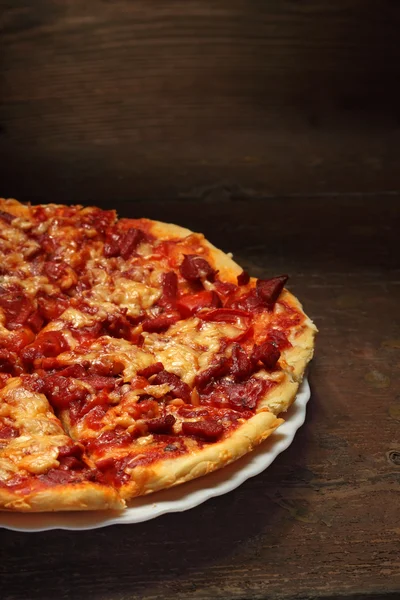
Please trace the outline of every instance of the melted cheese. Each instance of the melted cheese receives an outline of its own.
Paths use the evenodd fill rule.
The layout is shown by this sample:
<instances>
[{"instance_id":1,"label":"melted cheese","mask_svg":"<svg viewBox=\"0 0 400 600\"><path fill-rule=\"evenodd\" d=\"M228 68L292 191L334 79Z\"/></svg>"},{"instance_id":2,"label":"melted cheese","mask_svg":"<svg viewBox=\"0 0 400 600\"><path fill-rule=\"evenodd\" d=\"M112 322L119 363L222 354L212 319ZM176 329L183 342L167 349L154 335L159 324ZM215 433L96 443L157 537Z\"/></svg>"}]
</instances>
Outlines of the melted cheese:
<instances>
[{"instance_id":1,"label":"melted cheese","mask_svg":"<svg viewBox=\"0 0 400 600\"><path fill-rule=\"evenodd\" d=\"M175 339L154 334L149 334L145 339L144 348L152 353L155 357L155 362L161 362L166 370L179 376L185 383L192 384L198 369L198 362L199 352L181 343Z\"/></svg>"},{"instance_id":2,"label":"melted cheese","mask_svg":"<svg viewBox=\"0 0 400 600\"><path fill-rule=\"evenodd\" d=\"M127 309L130 316L136 316L140 314L141 310L150 308L160 297L161 293L160 289L150 287L142 283L122 278L115 279L115 290L112 296L112 301Z\"/></svg>"},{"instance_id":3,"label":"melted cheese","mask_svg":"<svg viewBox=\"0 0 400 600\"><path fill-rule=\"evenodd\" d=\"M95 304L99 303L110 302L127 309L127 314L132 317L139 316L143 310L150 308L159 298L161 294L160 289L148 286L143 283L120 277L113 282L109 281L94 286L88 296Z\"/></svg>"},{"instance_id":4,"label":"melted cheese","mask_svg":"<svg viewBox=\"0 0 400 600\"><path fill-rule=\"evenodd\" d=\"M198 371L208 367L215 356L220 350L222 338L236 338L242 331L231 324L202 322L199 318L193 318L181 321L170 327L164 335L147 333L143 334L144 338L143 349L155 355L155 362L162 362L165 369L177 375L187 384L193 385L195 377Z\"/></svg>"},{"instance_id":5,"label":"melted cheese","mask_svg":"<svg viewBox=\"0 0 400 600\"><path fill-rule=\"evenodd\" d=\"M22 382L20 378L11 378L0 394L0 416L11 420L12 426L18 429L20 434L17 438L10 439L0 451L0 480L6 481L15 475L27 473L38 474L45 473L51 468L55 468L59 466L58 458L59 448L68 443L69 439L65 434L58 421L52 412L47 400L44 395L32 392L22 387Z\"/></svg>"},{"instance_id":6,"label":"melted cheese","mask_svg":"<svg viewBox=\"0 0 400 600\"><path fill-rule=\"evenodd\" d=\"M127 341L123 339L119 339L108 336L103 336L93 341L87 352L82 352L77 345L76 351L68 352L59 355L58 359L60 363L64 365L75 364L81 364L87 361L94 365L100 365L107 366L112 374L122 373L124 381L130 381L136 376L137 372L151 365L155 362L154 356Z\"/></svg>"}]
</instances>

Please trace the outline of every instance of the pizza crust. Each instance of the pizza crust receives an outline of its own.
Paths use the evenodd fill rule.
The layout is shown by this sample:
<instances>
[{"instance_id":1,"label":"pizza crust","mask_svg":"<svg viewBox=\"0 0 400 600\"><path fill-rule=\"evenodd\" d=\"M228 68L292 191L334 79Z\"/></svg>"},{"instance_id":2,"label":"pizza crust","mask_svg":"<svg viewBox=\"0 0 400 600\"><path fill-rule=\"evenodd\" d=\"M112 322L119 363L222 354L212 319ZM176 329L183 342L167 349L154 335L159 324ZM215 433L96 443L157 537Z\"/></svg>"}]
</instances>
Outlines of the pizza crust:
<instances>
[{"instance_id":1,"label":"pizza crust","mask_svg":"<svg viewBox=\"0 0 400 600\"><path fill-rule=\"evenodd\" d=\"M22 496L16 492L14 493L0 487L0 510L5 510L23 512L35 512L101 510L122 510L125 506L125 502L121 499L116 491L111 488L90 482L84 482L73 484L64 484Z\"/></svg>"},{"instance_id":2,"label":"pizza crust","mask_svg":"<svg viewBox=\"0 0 400 600\"><path fill-rule=\"evenodd\" d=\"M145 495L183 483L205 475L223 467L233 462L251 451L258 445L272 434L275 429L283 422L270 412L264 410L254 416L234 431L231 435L220 441L206 446L201 450L172 459L168 459L149 465L132 469L132 478L131 482L122 487L120 491L121 495L126 501L140 495Z\"/></svg>"}]
</instances>

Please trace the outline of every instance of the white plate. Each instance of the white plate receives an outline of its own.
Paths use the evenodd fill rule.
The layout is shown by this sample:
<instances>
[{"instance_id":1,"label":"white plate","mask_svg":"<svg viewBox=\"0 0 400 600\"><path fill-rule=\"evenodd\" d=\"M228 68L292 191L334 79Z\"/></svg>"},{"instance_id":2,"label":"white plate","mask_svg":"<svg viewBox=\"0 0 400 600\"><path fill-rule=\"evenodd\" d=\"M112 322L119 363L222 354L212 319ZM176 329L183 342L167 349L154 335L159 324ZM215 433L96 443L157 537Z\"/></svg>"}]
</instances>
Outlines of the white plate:
<instances>
[{"instance_id":1,"label":"white plate","mask_svg":"<svg viewBox=\"0 0 400 600\"><path fill-rule=\"evenodd\" d=\"M56 529L75 530L89 530L117 524L128 524L137 523L153 519L165 513L186 511L214 497L228 493L239 486L248 479L259 474L269 466L277 456L289 446L293 440L296 432L304 422L306 413L306 405L310 397L310 389L306 377L299 390L296 401L286 415L285 423L279 427L277 431L254 451L227 467L201 478L156 494L139 498L131 503L126 510L119 512L104 511L56 513L16 514L0 512L0 526L14 531L33 532Z\"/></svg>"}]
</instances>

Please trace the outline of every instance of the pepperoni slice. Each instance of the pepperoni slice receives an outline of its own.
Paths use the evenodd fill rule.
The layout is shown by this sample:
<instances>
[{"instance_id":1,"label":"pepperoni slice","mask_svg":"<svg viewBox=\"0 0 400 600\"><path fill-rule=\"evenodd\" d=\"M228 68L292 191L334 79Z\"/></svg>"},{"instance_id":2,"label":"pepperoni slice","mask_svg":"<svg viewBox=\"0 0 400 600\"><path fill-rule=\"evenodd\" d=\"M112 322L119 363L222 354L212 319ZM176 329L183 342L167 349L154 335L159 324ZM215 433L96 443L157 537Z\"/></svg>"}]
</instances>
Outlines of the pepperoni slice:
<instances>
[{"instance_id":1,"label":"pepperoni slice","mask_svg":"<svg viewBox=\"0 0 400 600\"><path fill-rule=\"evenodd\" d=\"M232 365L230 369L230 373L236 381L239 381L247 378L250 376L254 369L252 360L248 357L245 351L238 343L234 343L232 349Z\"/></svg>"},{"instance_id":2,"label":"pepperoni slice","mask_svg":"<svg viewBox=\"0 0 400 600\"><path fill-rule=\"evenodd\" d=\"M120 247L119 243L120 241L120 237L116 229L117 228L110 228L107 232L103 251L105 258L109 258L118 256L120 252Z\"/></svg>"},{"instance_id":3,"label":"pepperoni slice","mask_svg":"<svg viewBox=\"0 0 400 600\"><path fill-rule=\"evenodd\" d=\"M26 322L26 323L33 331L33 332L37 333L41 330L42 326L43 328L44 320L40 314L39 310L35 310L28 318Z\"/></svg>"},{"instance_id":4,"label":"pepperoni slice","mask_svg":"<svg viewBox=\"0 0 400 600\"><path fill-rule=\"evenodd\" d=\"M288 275L284 275L266 280L257 279L256 287L257 295L267 307L270 311L273 308L288 279Z\"/></svg>"},{"instance_id":5,"label":"pepperoni slice","mask_svg":"<svg viewBox=\"0 0 400 600\"><path fill-rule=\"evenodd\" d=\"M156 385L167 383L171 387L171 392L175 398L180 398L189 404L191 396L191 390L189 386L184 382L176 375L165 370L160 372L153 378L155 379L151 382Z\"/></svg>"},{"instance_id":6,"label":"pepperoni slice","mask_svg":"<svg viewBox=\"0 0 400 600\"><path fill-rule=\"evenodd\" d=\"M24 293L20 286L14 285L8 288L0 287L0 306L4 311L6 318L6 326L10 329L15 329L25 324L29 316L33 310L33 305L31 301Z\"/></svg>"},{"instance_id":7,"label":"pepperoni slice","mask_svg":"<svg viewBox=\"0 0 400 600\"><path fill-rule=\"evenodd\" d=\"M113 430L105 431L96 438L90 440L87 444L88 449L91 451L96 451L101 452L107 447L121 447L129 445L132 441L132 435L120 427L117 427Z\"/></svg>"},{"instance_id":8,"label":"pepperoni slice","mask_svg":"<svg viewBox=\"0 0 400 600\"><path fill-rule=\"evenodd\" d=\"M202 309L207 308L217 307L221 305L218 295L213 291L206 291L204 290L197 293L191 294L186 294L180 297L177 303L177 307L182 317L183 318L187 318L195 314Z\"/></svg>"},{"instance_id":9,"label":"pepperoni slice","mask_svg":"<svg viewBox=\"0 0 400 600\"><path fill-rule=\"evenodd\" d=\"M74 381L65 377L57 375L50 375L45 378L44 388L44 392L53 406L57 408L63 409L68 407L70 403L77 400L83 401L89 393L85 388L81 387Z\"/></svg>"},{"instance_id":10,"label":"pepperoni slice","mask_svg":"<svg viewBox=\"0 0 400 600\"><path fill-rule=\"evenodd\" d=\"M137 246L146 239L144 232L136 228L131 228L124 232L119 231L117 227L113 227L108 230L104 246L104 256L108 258L113 257L120 256L125 260L126 260L135 253Z\"/></svg>"},{"instance_id":11,"label":"pepperoni slice","mask_svg":"<svg viewBox=\"0 0 400 600\"><path fill-rule=\"evenodd\" d=\"M132 324L126 316L121 314L122 315L109 315L103 325L104 330L106 334L113 337L125 339L130 340L132 336Z\"/></svg>"},{"instance_id":12,"label":"pepperoni slice","mask_svg":"<svg viewBox=\"0 0 400 600\"><path fill-rule=\"evenodd\" d=\"M217 293L225 298L235 293L238 288L235 284L228 282L224 282L218 279L216 279L214 283L214 287Z\"/></svg>"},{"instance_id":13,"label":"pepperoni slice","mask_svg":"<svg viewBox=\"0 0 400 600\"><path fill-rule=\"evenodd\" d=\"M159 306L170 307L174 307L176 303L176 300L178 292L178 278L175 272L167 272L162 275L161 281L162 291L162 295L158 302Z\"/></svg>"},{"instance_id":14,"label":"pepperoni slice","mask_svg":"<svg viewBox=\"0 0 400 600\"><path fill-rule=\"evenodd\" d=\"M140 229L132 228L125 232L120 241L120 253L122 258L126 260L133 254L137 247L145 239L145 235Z\"/></svg>"},{"instance_id":15,"label":"pepperoni slice","mask_svg":"<svg viewBox=\"0 0 400 600\"><path fill-rule=\"evenodd\" d=\"M161 434L165 434L170 433L173 426L176 421L175 417L170 414L159 418L154 419L147 421L147 425L149 433Z\"/></svg>"},{"instance_id":16,"label":"pepperoni slice","mask_svg":"<svg viewBox=\"0 0 400 600\"><path fill-rule=\"evenodd\" d=\"M248 272L246 271L242 271L237 277L237 281L239 286L242 286L248 284L250 280L250 276Z\"/></svg>"},{"instance_id":17,"label":"pepperoni slice","mask_svg":"<svg viewBox=\"0 0 400 600\"><path fill-rule=\"evenodd\" d=\"M136 375L143 377L147 379L153 375L154 375L164 370L164 366L161 362L157 362L148 367L138 371Z\"/></svg>"},{"instance_id":18,"label":"pepperoni slice","mask_svg":"<svg viewBox=\"0 0 400 600\"><path fill-rule=\"evenodd\" d=\"M265 392L277 383L257 378L250 378L242 382L234 382L227 380L222 380L210 389L206 388L201 395L201 400L202 404L223 408L229 407L241 412L255 409L261 397L265 394Z\"/></svg>"},{"instance_id":19,"label":"pepperoni slice","mask_svg":"<svg viewBox=\"0 0 400 600\"><path fill-rule=\"evenodd\" d=\"M53 297L47 295L43 295L37 298L38 305L38 309L39 313L47 322L51 320L56 319L68 308L70 302L67 298L63 296Z\"/></svg>"},{"instance_id":20,"label":"pepperoni slice","mask_svg":"<svg viewBox=\"0 0 400 600\"><path fill-rule=\"evenodd\" d=\"M0 423L0 439L12 439L18 437L20 434L19 429L12 426L2 426Z\"/></svg>"},{"instance_id":21,"label":"pepperoni slice","mask_svg":"<svg viewBox=\"0 0 400 600\"><path fill-rule=\"evenodd\" d=\"M188 254L190 255L185 255L184 259L180 266L180 272L183 277L187 280L191 282L196 282L202 279L206 279L210 281L214 279L216 272L211 266L206 259L200 256L192 254Z\"/></svg>"},{"instance_id":22,"label":"pepperoni slice","mask_svg":"<svg viewBox=\"0 0 400 600\"><path fill-rule=\"evenodd\" d=\"M78 443L74 443L70 445L65 445L59 448L58 451L58 458L62 458L72 456L79 458L83 455L84 450L82 445Z\"/></svg>"},{"instance_id":23,"label":"pepperoni slice","mask_svg":"<svg viewBox=\"0 0 400 600\"><path fill-rule=\"evenodd\" d=\"M24 361L28 362L32 362L34 359L42 357L54 357L69 349L69 346L65 338L61 332L57 331L42 332L35 341L34 343L24 348L21 354Z\"/></svg>"},{"instance_id":24,"label":"pepperoni slice","mask_svg":"<svg viewBox=\"0 0 400 600\"><path fill-rule=\"evenodd\" d=\"M217 379L226 375L229 371L229 359L226 357L221 357L206 369L196 375L195 379L195 383L196 387L200 390L204 389L211 381Z\"/></svg>"},{"instance_id":25,"label":"pepperoni slice","mask_svg":"<svg viewBox=\"0 0 400 600\"><path fill-rule=\"evenodd\" d=\"M275 369L281 353L277 347L271 342L267 341L259 345L254 347L252 355L252 360L255 364L260 361L261 361L265 368L269 370Z\"/></svg>"},{"instance_id":26,"label":"pepperoni slice","mask_svg":"<svg viewBox=\"0 0 400 600\"><path fill-rule=\"evenodd\" d=\"M174 311L174 312L163 314L153 318L149 318L145 319L142 323L142 327L143 331L150 332L161 332L166 330L180 319L180 314Z\"/></svg>"},{"instance_id":27,"label":"pepperoni slice","mask_svg":"<svg viewBox=\"0 0 400 600\"><path fill-rule=\"evenodd\" d=\"M182 423L182 432L186 435L191 435L202 438L207 441L214 441L220 437L224 430L223 426L219 423L212 421L188 421Z\"/></svg>"}]
</instances>

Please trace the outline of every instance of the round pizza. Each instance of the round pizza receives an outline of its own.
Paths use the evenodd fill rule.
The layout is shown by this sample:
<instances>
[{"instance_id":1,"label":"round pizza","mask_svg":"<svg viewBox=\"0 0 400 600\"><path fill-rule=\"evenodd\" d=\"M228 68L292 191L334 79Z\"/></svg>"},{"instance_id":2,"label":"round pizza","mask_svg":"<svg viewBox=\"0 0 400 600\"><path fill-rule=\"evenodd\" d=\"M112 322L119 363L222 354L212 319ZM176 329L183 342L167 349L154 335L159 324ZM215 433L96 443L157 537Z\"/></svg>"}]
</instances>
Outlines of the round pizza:
<instances>
[{"instance_id":1,"label":"round pizza","mask_svg":"<svg viewBox=\"0 0 400 600\"><path fill-rule=\"evenodd\" d=\"M144 219L118 219L114 211L80 206L22 204L14 200L0 200L0 509L18 511L121 509L133 498L191 480L228 464L254 449L283 422L281 416L293 402L313 350L316 327L303 311L299 301L285 288L286 274L266 279L253 279L232 260L231 256L215 248L201 235L171 224Z\"/></svg>"}]
</instances>

